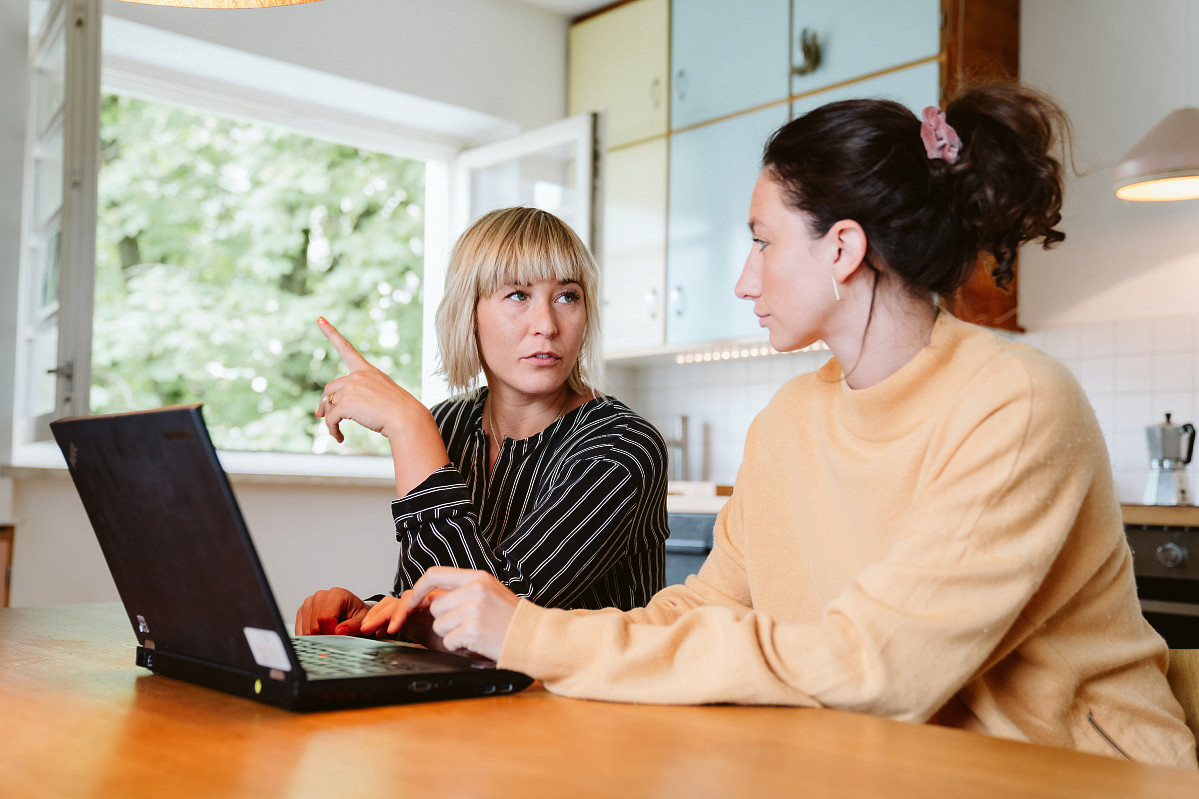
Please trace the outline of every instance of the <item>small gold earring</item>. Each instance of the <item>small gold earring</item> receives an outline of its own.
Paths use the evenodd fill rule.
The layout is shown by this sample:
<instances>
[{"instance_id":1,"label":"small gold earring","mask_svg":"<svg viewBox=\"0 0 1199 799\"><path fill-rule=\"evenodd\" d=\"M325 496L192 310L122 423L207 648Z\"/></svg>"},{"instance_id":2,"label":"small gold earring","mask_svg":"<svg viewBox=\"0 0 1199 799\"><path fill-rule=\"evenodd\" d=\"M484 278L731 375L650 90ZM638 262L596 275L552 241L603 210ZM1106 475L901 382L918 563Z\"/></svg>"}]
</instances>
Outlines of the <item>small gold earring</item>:
<instances>
[{"instance_id":1,"label":"small gold earring","mask_svg":"<svg viewBox=\"0 0 1199 799\"><path fill-rule=\"evenodd\" d=\"M835 275L832 275L831 277L835 300L839 302L843 301Z\"/></svg>"}]
</instances>

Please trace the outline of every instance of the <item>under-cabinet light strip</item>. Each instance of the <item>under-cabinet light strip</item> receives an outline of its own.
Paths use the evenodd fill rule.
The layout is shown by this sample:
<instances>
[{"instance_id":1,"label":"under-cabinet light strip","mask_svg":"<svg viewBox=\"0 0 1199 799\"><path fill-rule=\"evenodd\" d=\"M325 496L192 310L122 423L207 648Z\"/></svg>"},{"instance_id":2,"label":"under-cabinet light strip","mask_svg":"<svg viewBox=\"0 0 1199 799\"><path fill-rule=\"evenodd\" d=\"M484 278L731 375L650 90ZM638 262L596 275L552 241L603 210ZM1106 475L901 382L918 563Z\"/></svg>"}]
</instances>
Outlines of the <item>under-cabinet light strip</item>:
<instances>
[{"instance_id":1,"label":"under-cabinet light strip","mask_svg":"<svg viewBox=\"0 0 1199 799\"><path fill-rule=\"evenodd\" d=\"M676 364L706 363L784 354L767 345L737 346L711 348L676 354L675 359ZM822 341L818 341L813 344L794 352L805 352L828 351L828 346Z\"/></svg>"}]
</instances>

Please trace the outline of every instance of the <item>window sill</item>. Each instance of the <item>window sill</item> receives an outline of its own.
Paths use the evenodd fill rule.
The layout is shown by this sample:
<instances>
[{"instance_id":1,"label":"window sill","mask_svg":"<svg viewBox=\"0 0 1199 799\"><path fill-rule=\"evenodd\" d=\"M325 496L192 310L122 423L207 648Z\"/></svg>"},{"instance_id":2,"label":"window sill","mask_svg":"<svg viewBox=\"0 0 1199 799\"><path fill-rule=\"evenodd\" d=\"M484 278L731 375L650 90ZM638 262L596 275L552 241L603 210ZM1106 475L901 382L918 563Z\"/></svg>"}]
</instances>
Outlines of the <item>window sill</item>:
<instances>
[{"instance_id":1,"label":"window sill","mask_svg":"<svg viewBox=\"0 0 1199 799\"><path fill-rule=\"evenodd\" d=\"M292 485L319 484L323 486L338 485L366 487L394 487L393 465L389 458L374 456L348 456L219 451L218 458L232 483ZM0 465L0 477L20 479L34 479L57 475L67 476L66 466L60 450L54 444L45 443L24 446L15 450L12 465Z\"/></svg>"}]
</instances>

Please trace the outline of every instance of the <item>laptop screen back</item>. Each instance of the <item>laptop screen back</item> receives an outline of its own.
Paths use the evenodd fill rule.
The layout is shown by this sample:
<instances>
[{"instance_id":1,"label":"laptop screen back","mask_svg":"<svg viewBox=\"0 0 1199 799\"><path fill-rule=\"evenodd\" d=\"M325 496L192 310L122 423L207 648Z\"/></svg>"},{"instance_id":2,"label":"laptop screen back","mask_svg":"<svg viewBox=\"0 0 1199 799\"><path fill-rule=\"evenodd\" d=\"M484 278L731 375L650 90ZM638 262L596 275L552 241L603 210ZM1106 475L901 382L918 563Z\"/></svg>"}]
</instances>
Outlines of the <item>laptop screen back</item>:
<instances>
[{"instance_id":1,"label":"laptop screen back","mask_svg":"<svg viewBox=\"0 0 1199 799\"><path fill-rule=\"evenodd\" d=\"M256 665L244 628L258 628L279 635L288 660L295 663L287 635L250 537L204 424L198 404L133 413L61 420L51 424L130 619L142 646L255 671Z\"/></svg>"}]
</instances>

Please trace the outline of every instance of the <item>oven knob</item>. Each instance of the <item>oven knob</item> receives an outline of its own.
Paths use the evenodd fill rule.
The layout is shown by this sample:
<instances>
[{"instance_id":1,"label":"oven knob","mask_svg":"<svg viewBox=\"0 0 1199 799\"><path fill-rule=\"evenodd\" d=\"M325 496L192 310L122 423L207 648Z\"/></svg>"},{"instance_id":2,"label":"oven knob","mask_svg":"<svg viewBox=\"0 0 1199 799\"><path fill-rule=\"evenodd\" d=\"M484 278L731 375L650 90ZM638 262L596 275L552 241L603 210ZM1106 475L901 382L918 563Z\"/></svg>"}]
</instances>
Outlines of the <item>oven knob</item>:
<instances>
[{"instance_id":1,"label":"oven knob","mask_svg":"<svg viewBox=\"0 0 1199 799\"><path fill-rule=\"evenodd\" d=\"M1185 547L1173 542L1169 542L1157 547L1156 552L1156 558L1159 564L1167 568L1175 568L1180 566L1185 562L1187 555L1187 551Z\"/></svg>"}]
</instances>

